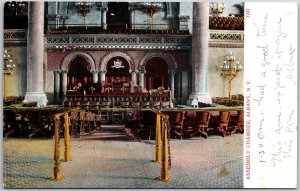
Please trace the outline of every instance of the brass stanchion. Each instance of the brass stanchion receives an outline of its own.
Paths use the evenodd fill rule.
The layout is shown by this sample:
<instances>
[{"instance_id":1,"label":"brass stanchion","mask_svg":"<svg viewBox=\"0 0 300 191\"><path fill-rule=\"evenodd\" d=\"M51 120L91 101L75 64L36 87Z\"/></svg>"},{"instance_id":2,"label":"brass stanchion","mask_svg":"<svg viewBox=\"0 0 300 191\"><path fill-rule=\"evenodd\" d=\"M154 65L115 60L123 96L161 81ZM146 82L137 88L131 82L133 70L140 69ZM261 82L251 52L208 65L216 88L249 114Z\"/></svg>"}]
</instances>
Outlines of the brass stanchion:
<instances>
[{"instance_id":1,"label":"brass stanchion","mask_svg":"<svg viewBox=\"0 0 300 191\"><path fill-rule=\"evenodd\" d=\"M164 116L163 115L162 126L162 154L161 171L161 176L156 178L157 180L166 181L171 181L172 179L170 176L169 178L168 171L169 166L168 161L168 146L167 133L167 129L165 120L168 120L168 117Z\"/></svg>"},{"instance_id":2,"label":"brass stanchion","mask_svg":"<svg viewBox=\"0 0 300 191\"><path fill-rule=\"evenodd\" d=\"M64 116L65 123L63 124L65 124L64 129L64 135L65 151L65 161L67 161L71 160L70 145L70 141L69 126L69 117L67 112Z\"/></svg>"},{"instance_id":3,"label":"brass stanchion","mask_svg":"<svg viewBox=\"0 0 300 191\"><path fill-rule=\"evenodd\" d=\"M156 121L156 137L155 139L156 143L155 152L155 158L154 162L160 162L161 164L161 118L160 114L157 114Z\"/></svg>"},{"instance_id":4,"label":"brass stanchion","mask_svg":"<svg viewBox=\"0 0 300 191\"><path fill-rule=\"evenodd\" d=\"M59 145L60 139L59 133L60 131L60 119L59 115L55 115L54 117L55 125L55 143L54 160L54 176L50 178L52 179L50 180L57 180L55 181L63 180L63 177L60 172L61 167L60 164L60 143Z\"/></svg>"}]
</instances>

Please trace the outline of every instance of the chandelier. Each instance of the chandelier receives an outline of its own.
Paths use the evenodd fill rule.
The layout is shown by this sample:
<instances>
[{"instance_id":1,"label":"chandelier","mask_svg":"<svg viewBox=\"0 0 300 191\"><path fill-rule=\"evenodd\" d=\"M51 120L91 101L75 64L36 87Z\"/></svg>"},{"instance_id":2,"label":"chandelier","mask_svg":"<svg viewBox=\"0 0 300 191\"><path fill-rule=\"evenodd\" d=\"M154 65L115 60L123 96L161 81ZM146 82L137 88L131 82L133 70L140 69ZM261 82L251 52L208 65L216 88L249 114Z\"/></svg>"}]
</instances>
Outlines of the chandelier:
<instances>
[{"instance_id":1,"label":"chandelier","mask_svg":"<svg viewBox=\"0 0 300 191\"><path fill-rule=\"evenodd\" d=\"M83 25L86 29L87 28L86 23L86 17L88 13L89 13L93 6L94 5L90 2L77 2L76 5L76 7L79 13L82 14L83 18Z\"/></svg>"},{"instance_id":2,"label":"chandelier","mask_svg":"<svg viewBox=\"0 0 300 191\"><path fill-rule=\"evenodd\" d=\"M237 62L235 55L234 57L232 52L230 52L230 55L225 57L225 59L221 65L220 64L221 75L225 77L228 81L228 98L231 99L231 85L232 81L238 74L242 69L242 66L238 60Z\"/></svg>"},{"instance_id":3,"label":"chandelier","mask_svg":"<svg viewBox=\"0 0 300 191\"><path fill-rule=\"evenodd\" d=\"M144 3L140 3L139 6L143 9L144 9L146 13L150 16L150 28L152 31L153 27L153 15L159 11L161 8L162 10L162 4L160 3L150 2L146 2Z\"/></svg>"},{"instance_id":4,"label":"chandelier","mask_svg":"<svg viewBox=\"0 0 300 191\"><path fill-rule=\"evenodd\" d=\"M26 6L25 3L21 2L13 1L11 1L6 4L8 5L10 12L11 10L11 14L16 16L21 14L23 10L24 7Z\"/></svg>"},{"instance_id":5,"label":"chandelier","mask_svg":"<svg viewBox=\"0 0 300 191\"><path fill-rule=\"evenodd\" d=\"M6 49L5 51L4 49L4 74L11 74L14 69L16 66L17 65L13 64L13 59L12 61L11 56Z\"/></svg>"},{"instance_id":6,"label":"chandelier","mask_svg":"<svg viewBox=\"0 0 300 191\"><path fill-rule=\"evenodd\" d=\"M6 96L6 77L7 75L11 75L16 66L17 65L13 64L13 59L12 61L11 56L6 49L5 51L4 49L3 61L4 65L4 69L3 73L4 79L3 78L4 84L3 82L4 86L4 99Z\"/></svg>"},{"instance_id":7,"label":"chandelier","mask_svg":"<svg viewBox=\"0 0 300 191\"><path fill-rule=\"evenodd\" d=\"M212 12L212 16L216 16L219 17L219 15L223 13L224 8L225 8L224 3L223 2L220 6L218 2L217 3L213 2L212 2L210 6L211 12Z\"/></svg>"}]
</instances>

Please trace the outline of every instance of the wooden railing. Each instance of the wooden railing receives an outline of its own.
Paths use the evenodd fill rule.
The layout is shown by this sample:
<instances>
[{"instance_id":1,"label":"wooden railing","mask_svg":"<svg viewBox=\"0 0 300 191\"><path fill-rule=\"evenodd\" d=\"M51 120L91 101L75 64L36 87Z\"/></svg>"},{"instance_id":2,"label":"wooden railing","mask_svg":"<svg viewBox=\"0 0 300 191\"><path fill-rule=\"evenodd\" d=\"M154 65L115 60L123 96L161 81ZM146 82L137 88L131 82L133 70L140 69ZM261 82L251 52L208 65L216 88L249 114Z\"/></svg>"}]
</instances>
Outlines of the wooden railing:
<instances>
[{"instance_id":1,"label":"wooden railing","mask_svg":"<svg viewBox=\"0 0 300 191\"><path fill-rule=\"evenodd\" d=\"M71 160L70 142L69 125L69 112L73 111L72 110L68 110L54 115L53 116L55 124L55 140L54 159L54 174L51 178L51 180L55 180L58 181L63 179L64 178L61 174L60 157L60 130L61 126L65 126L64 127L64 137L65 151L64 155L65 161L67 161ZM64 120L64 124L62 125L61 122L61 118L62 116Z\"/></svg>"},{"instance_id":2,"label":"wooden railing","mask_svg":"<svg viewBox=\"0 0 300 191\"><path fill-rule=\"evenodd\" d=\"M159 111L155 110L151 110L156 113L156 125L155 152L155 162L159 162L161 165L161 174L160 176L156 178L156 180L167 181L171 181L172 179L169 175L169 169L171 161L170 150L170 146L169 142L170 138L170 129L168 115L163 114Z\"/></svg>"}]
</instances>

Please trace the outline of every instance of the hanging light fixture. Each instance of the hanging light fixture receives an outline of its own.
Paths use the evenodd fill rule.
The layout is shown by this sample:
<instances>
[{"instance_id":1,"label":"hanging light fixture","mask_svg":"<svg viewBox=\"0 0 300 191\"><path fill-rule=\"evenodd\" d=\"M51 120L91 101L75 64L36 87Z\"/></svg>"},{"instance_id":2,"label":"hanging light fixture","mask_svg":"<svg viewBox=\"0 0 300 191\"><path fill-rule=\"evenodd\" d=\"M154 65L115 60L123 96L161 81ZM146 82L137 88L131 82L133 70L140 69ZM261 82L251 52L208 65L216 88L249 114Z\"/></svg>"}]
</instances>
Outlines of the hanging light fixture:
<instances>
[{"instance_id":1,"label":"hanging light fixture","mask_svg":"<svg viewBox=\"0 0 300 191\"><path fill-rule=\"evenodd\" d=\"M83 25L87 30L86 21L86 17L88 13L89 13L93 6L93 3L89 2L77 2L76 5L76 7L79 13L82 14L83 18Z\"/></svg>"}]
</instances>

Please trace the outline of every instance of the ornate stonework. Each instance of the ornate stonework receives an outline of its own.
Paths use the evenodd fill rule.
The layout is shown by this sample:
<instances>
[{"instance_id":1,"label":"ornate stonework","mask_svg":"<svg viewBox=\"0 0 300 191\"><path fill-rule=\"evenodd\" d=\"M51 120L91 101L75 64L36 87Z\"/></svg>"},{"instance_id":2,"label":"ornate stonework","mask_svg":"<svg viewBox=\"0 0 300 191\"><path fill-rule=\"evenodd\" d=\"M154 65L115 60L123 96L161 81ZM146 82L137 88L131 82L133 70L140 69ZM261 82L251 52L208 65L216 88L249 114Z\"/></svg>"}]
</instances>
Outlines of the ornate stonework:
<instances>
[{"instance_id":1,"label":"ornate stonework","mask_svg":"<svg viewBox=\"0 0 300 191\"><path fill-rule=\"evenodd\" d=\"M173 56L172 55L161 52L148 52L150 53L146 53L144 57L142 59L139 65L140 65L139 68L140 72L145 73L145 66L148 61L152 58L157 57L161 58L166 62L168 66L168 70L176 70L177 68L177 63Z\"/></svg>"},{"instance_id":2,"label":"ornate stonework","mask_svg":"<svg viewBox=\"0 0 300 191\"><path fill-rule=\"evenodd\" d=\"M111 58L112 59L114 57L123 57L129 64L129 72L136 70L135 67L134 62L131 56L125 52L119 51L112 51L114 52L110 52L105 55L100 61L100 70L103 71L107 71L106 66L107 68L107 64Z\"/></svg>"},{"instance_id":3,"label":"ornate stonework","mask_svg":"<svg viewBox=\"0 0 300 191\"><path fill-rule=\"evenodd\" d=\"M66 55L61 63L60 69L63 70L68 70L69 63L77 56L79 55L87 59L88 63L89 62L91 66L91 71L97 70L96 69L96 63L92 56L89 54L85 52L79 51L74 51L76 52L72 52Z\"/></svg>"}]
</instances>

